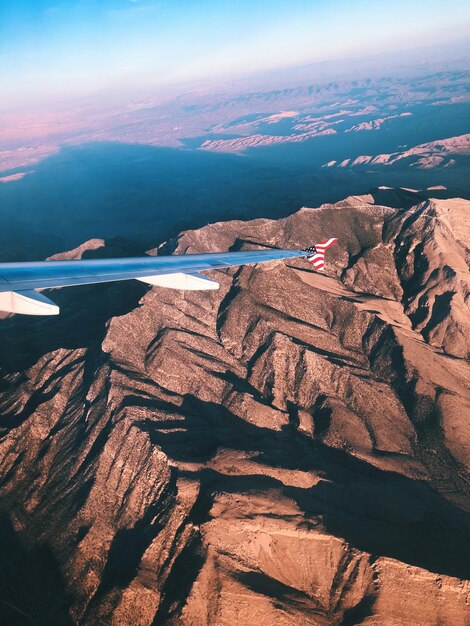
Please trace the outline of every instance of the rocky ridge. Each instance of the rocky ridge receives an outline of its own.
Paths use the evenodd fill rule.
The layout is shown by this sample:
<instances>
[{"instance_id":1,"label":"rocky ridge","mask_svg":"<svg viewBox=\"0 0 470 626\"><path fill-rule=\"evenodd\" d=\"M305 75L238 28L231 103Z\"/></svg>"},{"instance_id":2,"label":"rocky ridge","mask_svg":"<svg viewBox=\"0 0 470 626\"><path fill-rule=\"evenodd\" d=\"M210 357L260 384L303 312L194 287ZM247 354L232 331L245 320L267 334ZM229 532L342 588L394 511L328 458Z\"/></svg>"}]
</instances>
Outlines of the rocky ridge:
<instances>
[{"instance_id":1,"label":"rocky ridge","mask_svg":"<svg viewBox=\"0 0 470 626\"><path fill-rule=\"evenodd\" d=\"M159 251L182 253L269 246L304 247L329 236L338 236L341 244L329 252L325 276L314 272L301 260L210 273L221 285L219 292L185 293L129 283L59 290L52 294L64 311L58 319L9 318L1 320L0 507L2 529L0 615L10 623L105 624L254 624L258 619L270 624L467 624L470 616L470 487L469 293L470 201L425 199L411 190L381 189L316 209L303 209L285 219L219 223L182 234ZM106 255L105 242L96 239L65 256Z\"/></svg>"},{"instance_id":2,"label":"rocky ridge","mask_svg":"<svg viewBox=\"0 0 470 626\"><path fill-rule=\"evenodd\" d=\"M396 166L401 162L410 167L421 169L452 167L470 155L470 133L458 136L425 143L400 151L388 154L366 155L361 155L338 162L334 160L328 162L323 167L333 167L350 168L370 166ZM365 130L365 128L353 128L349 130Z\"/></svg>"},{"instance_id":3,"label":"rocky ridge","mask_svg":"<svg viewBox=\"0 0 470 626\"><path fill-rule=\"evenodd\" d=\"M242 152L251 148L263 146L268 146L285 143L298 143L306 141L315 137L336 134L337 131L333 128L328 128L326 123L320 122L314 125L315 127L304 132L288 135L264 135L259 133L232 139L217 139L206 140L201 144L201 149L213 151Z\"/></svg>"}]
</instances>

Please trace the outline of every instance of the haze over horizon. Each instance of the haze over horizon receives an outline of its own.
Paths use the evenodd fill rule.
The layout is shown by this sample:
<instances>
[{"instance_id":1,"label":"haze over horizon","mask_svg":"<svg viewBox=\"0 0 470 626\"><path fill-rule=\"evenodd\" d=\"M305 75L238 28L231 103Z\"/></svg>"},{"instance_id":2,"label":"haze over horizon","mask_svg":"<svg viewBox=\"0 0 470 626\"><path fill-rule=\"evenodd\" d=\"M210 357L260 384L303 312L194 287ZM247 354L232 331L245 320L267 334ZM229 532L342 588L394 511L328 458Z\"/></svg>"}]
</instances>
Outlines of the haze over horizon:
<instances>
[{"instance_id":1,"label":"haze over horizon","mask_svg":"<svg viewBox=\"0 0 470 626\"><path fill-rule=\"evenodd\" d=\"M465 37L470 23L470 10L465 2L453 0L445 4L433 0L425 3L415 0L371 4L365 1L341 2L294 0L288 4L279 0L256 2L217 2L213 0L185 0L176 4L165 1L135 0L107 0L97 3L88 0L42 1L24 0L17 2L7 0L0 6L0 79L4 86L1 110L9 110L74 99L108 91L141 92L146 89L159 88L192 81L227 81L260 72L328 61L338 61L386 52L395 53L431 45L448 45Z\"/></svg>"}]
</instances>

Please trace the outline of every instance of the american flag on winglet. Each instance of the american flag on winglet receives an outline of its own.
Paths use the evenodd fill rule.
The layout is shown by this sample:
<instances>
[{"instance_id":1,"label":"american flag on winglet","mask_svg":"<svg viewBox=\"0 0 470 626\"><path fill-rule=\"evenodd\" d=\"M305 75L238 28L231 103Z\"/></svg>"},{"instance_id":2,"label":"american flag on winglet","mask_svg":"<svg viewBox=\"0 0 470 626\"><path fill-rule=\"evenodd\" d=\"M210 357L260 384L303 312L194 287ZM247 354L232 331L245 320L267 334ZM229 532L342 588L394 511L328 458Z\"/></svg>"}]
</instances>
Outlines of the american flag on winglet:
<instances>
[{"instance_id":1,"label":"american flag on winglet","mask_svg":"<svg viewBox=\"0 0 470 626\"><path fill-rule=\"evenodd\" d=\"M320 243L303 250L307 253L307 260L318 270L323 270L325 263L324 259L326 250L337 241L337 238L331 238Z\"/></svg>"}]
</instances>

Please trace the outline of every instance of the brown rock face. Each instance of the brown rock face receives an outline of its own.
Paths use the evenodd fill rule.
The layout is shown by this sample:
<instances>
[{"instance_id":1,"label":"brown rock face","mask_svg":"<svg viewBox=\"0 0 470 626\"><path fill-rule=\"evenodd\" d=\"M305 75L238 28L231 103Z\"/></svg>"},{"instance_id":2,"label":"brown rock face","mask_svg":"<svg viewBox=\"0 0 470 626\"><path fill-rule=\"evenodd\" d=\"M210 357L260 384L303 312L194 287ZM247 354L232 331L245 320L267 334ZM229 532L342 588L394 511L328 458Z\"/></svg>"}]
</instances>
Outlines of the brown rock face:
<instances>
[{"instance_id":1,"label":"brown rock face","mask_svg":"<svg viewBox=\"0 0 470 626\"><path fill-rule=\"evenodd\" d=\"M259 245L303 247L333 235L340 244L329 252L324 276L300 260L212 273L222 286L218 292L185 293L129 283L54 292L63 312L58 319L9 318L1 321L0 456L1 525L0 576L0 622L9 624L152 625L313 625L334 624L401 625L465 625L470 623L470 429L469 202L458 200L424 200L409 191L382 190L315 209L304 209L284 220L218 223L185 234L164 248L177 253L243 249ZM103 242L95 241L67 255L104 254Z\"/></svg>"}]
</instances>

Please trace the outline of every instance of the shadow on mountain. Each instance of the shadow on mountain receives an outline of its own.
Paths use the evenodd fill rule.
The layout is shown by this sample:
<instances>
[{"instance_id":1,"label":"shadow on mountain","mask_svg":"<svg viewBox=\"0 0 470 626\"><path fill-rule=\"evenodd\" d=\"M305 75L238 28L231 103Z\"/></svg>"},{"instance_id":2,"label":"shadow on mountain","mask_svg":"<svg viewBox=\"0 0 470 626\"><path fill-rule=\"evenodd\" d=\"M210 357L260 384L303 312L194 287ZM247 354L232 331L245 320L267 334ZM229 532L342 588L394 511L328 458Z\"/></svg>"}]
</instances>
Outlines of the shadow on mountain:
<instances>
[{"instance_id":1,"label":"shadow on mountain","mask_svg":"<svg viewBox=\"0 0 470 626\"><path fill-rule=\"evenodd\" d=\"M322 168L323 138L317 138L304 147L297 145L296 150L307 150L304 161L291 158L292 145L273 146L276 160L267 158L268 152L261 150L243 156L187 149L116 143L93 143L64 148L36 165L34 171L19 180L0 186L0 258L5 261L38 259L73 247L88 239L120 236L136 240L144 247L155 246L185 229L200 227L212 221L261 217L277 218L291 213L303 206L317 206L324 202L334 202L350 194L364 193L370 187L382 185L422 188L436 183L436 171L406 168L395 171L383 167L379 172L332 171ZM458 182L461 175L451 169L439 171L439 184ZM336 149L335 144L327 149L329 159Z\"/></svg>"},{"instance_id":2,"label":"shadow on mountain","mask_svg":"<svg viewBox=\"0 0 470 626\"><path fill-rule=\"evenodd\" d=\"M275 217L289 213L315 198L317 184L311 175L308 183L301 184L280 166L264 165L243 157L201 151L115 143L95 143L63 148L58 153L40 162L31 173L19 180L0 186L0 247L3 260L14 260L38 258L73 247L90 238L122 236L132 238L149 246L159 243L187 228L205 225L210 221L236 218Z\"/></svg>"},{"instance_id":3,"label":"shadow on mountain","mask_svg":"<svg viewBox=\"0 0 470 626\"><path fill-rule=\"evenodd\" d=\"M104 337L107 322L113 317L126 314L137 307L139 301L148 290L148 286L138 281L130 280L105 284L76 286L72 288L53 289L43 292L60 307L60 316L37 316L13 315L2 320L0 326L0 348L2 356L0 369L6 372L24 371L36 363L41 356L60 348L69 349L99 347ZM141 253L144 251L117 239L106 241L104 246L95 250L85 250L81 258L95 258L116 257Z\"/></svg>"},{"instance_id":4,"label":"shadow on mountain","mask_svg":"<svg viewBox=\"0 0 470 626\"><path fill-rule=\"evenodd\" d=\"M0 519L0 623L9 626L48 626L53 624L57 626L71 626L73 622L69 614L69 602L64 583L55 560L47 546L26 547L20 539L7 517L3 515Z\"/></svg>"},{"instance_id":5,"label":"shadow on mountain","mask_svg":"<svg viewBox=\"0 0 470 626\"><path fill-rule=\"evenodd\" d=\"M180 410L181 419L144 420L135 424L148 433L152 442L157 445L172 459L189 462L206 461L214 455L218 448L253 452L263 450L251 460L266 466L319 473L323 479L311 489L288 486L267 475L230 476L208 469L182 473L199 480L206 495L195 523L207 521L214 495L218 492L250 492L277 489L296 502L307 518L319 519L329 533L344 538L355 547L377 556L388 556L442 574L466 578L470 575L470 547L467 540L470 532L470 515L450 503L421 482L390 472L383 471L344 452L330 448L288 426L279 432L250 424L221 406L189 396L185 398Z\"/></svg>"}]
</instances>

